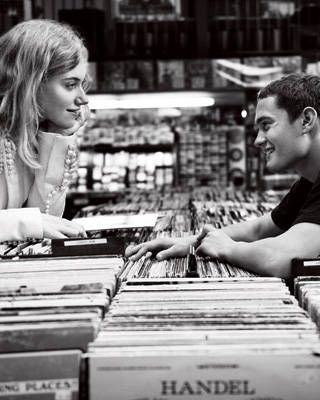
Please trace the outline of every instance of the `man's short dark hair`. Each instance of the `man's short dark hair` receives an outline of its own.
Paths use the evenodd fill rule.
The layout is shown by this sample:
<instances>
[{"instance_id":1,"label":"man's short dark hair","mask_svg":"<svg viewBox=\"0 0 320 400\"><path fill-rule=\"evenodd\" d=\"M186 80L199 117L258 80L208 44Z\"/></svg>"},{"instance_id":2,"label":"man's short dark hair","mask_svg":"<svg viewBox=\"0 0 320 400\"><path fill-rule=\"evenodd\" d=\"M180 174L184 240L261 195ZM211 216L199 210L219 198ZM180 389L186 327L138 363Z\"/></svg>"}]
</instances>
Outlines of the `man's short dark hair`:
<instances>
[{"instance_id":1,"label":"man's short dark hair","mask_svg":"<svg viewBox=\"0 0 320 400\"><path fill-rule=\"evenodd\" d=\"M313 107L317 112L320 118L320 77L315 75L301 74L291 74L271 82L267 86L260 90L257 96L258 100L272 96L276 97L278 107L284 109L288 114L290 122L295 121L299 116L305 107Z\"/></svg>"}]
</instances>

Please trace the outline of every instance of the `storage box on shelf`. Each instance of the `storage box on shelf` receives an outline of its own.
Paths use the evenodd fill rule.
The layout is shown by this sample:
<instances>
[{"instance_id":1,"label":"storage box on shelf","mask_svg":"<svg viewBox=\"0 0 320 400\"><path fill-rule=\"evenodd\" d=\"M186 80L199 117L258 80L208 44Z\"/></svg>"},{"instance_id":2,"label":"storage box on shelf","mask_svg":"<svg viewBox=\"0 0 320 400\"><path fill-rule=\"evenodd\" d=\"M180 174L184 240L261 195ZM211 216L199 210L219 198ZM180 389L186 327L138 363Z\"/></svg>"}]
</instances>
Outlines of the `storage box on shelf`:
<instances>
[{"instance_id":1,"label":"storage box on shelf","mask_svg":"<svg viewBox=\"0 0 320 400\"><path fill-rule=\"evenodd\" d=\"M169 125L158 120L152 121L150 117L146 117L150 120L143 123L133 119L139 114L131 112L125 113L121 112L97 111L95 118L91 120L84 132L80 145L80 155L79 176L75 186L80 191L89 190L111 192L123 191L127 188L152 189L173 185L175 173L175 150L174 135Z\"/></svg>"}]
</instances>

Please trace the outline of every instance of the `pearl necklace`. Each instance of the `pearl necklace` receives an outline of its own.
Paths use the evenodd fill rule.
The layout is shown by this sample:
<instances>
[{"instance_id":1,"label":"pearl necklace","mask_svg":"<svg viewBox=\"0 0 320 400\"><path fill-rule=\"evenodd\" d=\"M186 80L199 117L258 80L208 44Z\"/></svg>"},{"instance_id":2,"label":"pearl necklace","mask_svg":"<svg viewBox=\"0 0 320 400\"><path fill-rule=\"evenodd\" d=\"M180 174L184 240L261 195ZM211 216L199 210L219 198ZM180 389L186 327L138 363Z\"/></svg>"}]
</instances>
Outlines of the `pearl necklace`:
<instances>
[{"instance_id":1,"label":"pearl necklace","mask_svg":"<svg viewBox=\"0 0 320 400\"><path fill-rule=\"evenodd\" d=\"M75 146L69 145L65 156L64 169L63 178L60 184L56 186L48 193L45 208L45 214L49 214L51 203L52 205L53 198L56 193L59 192L65 191L68 187L70 183L75 177L77 173L78 155L77 151Z\"/></svg>"},{"instance_id":2,"label":"pearl necklace","mask_svg":"<svg viewBox=\"0 0 320 400\"><path fill-rule=\"evenodd\" d=\"M5 169L6 169L9 175L10 175L16 172L15 166L14 163L15 163L16 147L13 141L7 136L3 136L5 137L0 138L0 174L2 174Z\"/></svg>"}]
</instances>

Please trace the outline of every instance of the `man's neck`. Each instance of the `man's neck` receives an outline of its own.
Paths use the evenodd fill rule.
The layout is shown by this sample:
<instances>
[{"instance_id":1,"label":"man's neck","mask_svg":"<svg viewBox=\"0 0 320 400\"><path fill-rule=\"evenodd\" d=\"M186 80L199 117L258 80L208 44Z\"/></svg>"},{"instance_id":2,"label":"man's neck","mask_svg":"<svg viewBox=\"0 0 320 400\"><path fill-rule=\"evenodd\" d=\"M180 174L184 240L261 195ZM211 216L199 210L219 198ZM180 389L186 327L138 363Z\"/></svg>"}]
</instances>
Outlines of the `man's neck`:
<instances>
[{"instance_id":1,"label":"man's neck","mask_svg":"<svg viewBox=\"0 0 320 400\"><path fill-rule=\"evenodd\" d=\"M320 133L314 139L311 147L307 157L300 162L296 169L299 175L303 176L303 177L312 182L315 182L320 172Z\"/></svg>"}]
</instances>

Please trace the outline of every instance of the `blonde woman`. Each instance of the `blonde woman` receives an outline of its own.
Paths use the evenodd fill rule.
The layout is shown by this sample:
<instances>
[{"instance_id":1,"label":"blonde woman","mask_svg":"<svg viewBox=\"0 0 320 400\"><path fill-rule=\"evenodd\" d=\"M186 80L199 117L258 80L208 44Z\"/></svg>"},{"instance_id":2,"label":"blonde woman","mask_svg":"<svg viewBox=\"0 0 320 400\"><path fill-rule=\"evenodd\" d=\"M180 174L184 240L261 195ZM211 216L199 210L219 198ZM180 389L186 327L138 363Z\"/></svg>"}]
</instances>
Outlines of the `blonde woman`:
<instances>
[{"instance_id":1,"label":"blonde woman","mask_svg":"<svg viewBox=\"0 0 320 400\"><path fill-rule=\"evenodd\" d=\"M86 85L88 52L82 41L70 27L54 21L44 20L31 20L17 25L0 37L0 215L0 242L33 238L57 238L85 236L83 228L73 222L61 218L65 205L66 190L76 168L77 154L75 144L76 133L88 117L88 103L85 91Z\"/></svg>"}]
</instances>

